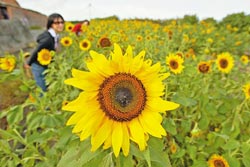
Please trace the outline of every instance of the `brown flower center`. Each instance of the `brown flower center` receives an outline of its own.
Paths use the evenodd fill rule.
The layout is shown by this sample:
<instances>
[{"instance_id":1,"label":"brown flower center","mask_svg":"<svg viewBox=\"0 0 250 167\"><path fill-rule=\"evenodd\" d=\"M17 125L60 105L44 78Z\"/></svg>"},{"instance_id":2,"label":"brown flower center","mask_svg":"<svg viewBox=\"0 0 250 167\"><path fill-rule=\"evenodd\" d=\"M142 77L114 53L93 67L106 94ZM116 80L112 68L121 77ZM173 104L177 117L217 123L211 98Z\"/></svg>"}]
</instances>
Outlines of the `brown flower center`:
<instances>
[{"instance_id":1,"label":"brown flower center","mask_svg":"<svg viewBox=\"0 0 250 167\"><path fill-rule=\"evenodd\" d=\"M103 83L101 84L98 95L98 100L100 104L101 108L105 113L108 116L113 120L122 122L125 121L129 121L136 117L141 113L145 106L146 102L146 92L144 87L140 80L138 80L135 76L125 73L118 73L116 74L111 76L105 79Z\"/></svg>"},{"instance_id":2,"label":"brown flower center","mask_svg":"<svg viewBox=\"0 0 250 167\"><path fill-rule=\"evenodd\" d=\"M172 69L177 69L178 67L178 62L177 62L173 60L173 61L170 62L170 65Z\"/></svg>"},{"instance_id":3,"label":"brown flower center","mask_svg":"<svg viewBox=\"0 0 250 167\"><path fill-rule=\"evenodd\" d=\"M102 38L100 41L100 46L103 47L107 47L111 46L111 43L109 39L107 38Z\"/></svg>"},{"instance_id":4,"label":"brown flower center","mask_svg":"<svg viewBox=\"0 0 250 167\"><path fill-rule=\"evenodd\" d=\"M214 166L217 167L225 167L225 165L223 161L219 160L215 160L214 162Z\"/></svg>"},{"instance_id":5,"label":"brown flower center","mask_svg":"<svg viewBox=\"0 0 250 167\"><path fill-rule=\"evenodd\" d=\"M65 43L66 45L69 44L69 40L65 40Z\"/></svg>"},{"instance_id":6,"label":"brown flower center","mask_svg":"<svg viewBox=\"0 0 250 167\"><path fill-rule=\"evenodd\" d=\"M88 43L86 42L82 42L82 46L83 48L87 48L88 47Z\"/></svg>"},{"instance_id":7,"label":"brown flower center","mask_svg":"<svg viewBox=\"0 0 250 167\"><path fill-rule=\"evenodd\" d=\"M228 66L228 61L225 59L221 59L220 62L220 67L223 68L227 68Z\"/></svg>"},{"instance_id":8,"label":"brown flower center","mask_svg":"<svg viewBox=\"0 0 250 167\"><path fill-rule=\"evenodd\" d=\"M209 70L209 66L206 64L201 64L201 66L200 64L198 68L199 70L199 71L203 73L207 73Z\"/></svg>"}]
</instances>

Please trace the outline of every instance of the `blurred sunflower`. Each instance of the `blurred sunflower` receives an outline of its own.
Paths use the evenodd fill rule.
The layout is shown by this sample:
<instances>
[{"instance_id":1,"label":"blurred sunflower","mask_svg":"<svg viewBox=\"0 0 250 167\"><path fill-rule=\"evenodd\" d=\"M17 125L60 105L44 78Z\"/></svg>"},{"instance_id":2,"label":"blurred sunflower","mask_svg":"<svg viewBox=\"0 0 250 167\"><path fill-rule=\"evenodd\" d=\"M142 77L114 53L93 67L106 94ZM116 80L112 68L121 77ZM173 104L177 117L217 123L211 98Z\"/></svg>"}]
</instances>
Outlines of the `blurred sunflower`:
<instances>
[{"instance_id":1,"label":"blurred sunflower","mask_svg":"<svg viewBox=\"0 0 250 167\"><path fill-rule=\"evenodd\" d=\"M243 64L247 65L249 61L248 56L246 55L242 55L240 59Z\"/></svg>"},{"instance_id":2,"label":"blurred sunflower","mask_svg":"<svg viewBox=\"0 0 250 167\"><path fill-rule=\"evenodd\" d=\"M111 46L111 40L110 42L109 38L105 37L101 37L98 41L98 46L103 47L107 47Z\"/></svg>"},{"instance_id":3,"label":"blurred sunflower","mask_svg":"<svg viewBox=\"0 0 250 167\"><path fill-rule=\"evenodd\" d=\"M185 54L185 58L192 58L194 61L196 58L195 52L193 48L190 48Z\"/></svg>"},{"instance_id":4,"label":"blurred sunflower","mask_svg":"<svg viewBox=\"0 0 250 167\"><path fill-rule=\"evenodd\" d=\"M52 53L47 49L42 49L42 50L38 52L38 57L37 58L38 62L42 65L46 65L50 64L50 63L52 59Z\"/></svg>"},{"instance_id":5,"label":"blurred sunflower","mask_svg":"<svg viewBox=\"0 0 250 167\"><path fill-rule=\"evenodd\" d=\"M208 38L207 41L209 43L213 43L215 41L211 38Z\"/></svg>"},{"instance_id":6,"label":"blurred sunflower","mask_svg":"<svg viewBox=\"0 0 250 167\"><path fill-rule=\"evenodd\" d=\"M138 144L140 151L146 148L149 135L160 138L166 135L166 130L161 126L162 118L161 113L166 113L164 111L176 109L179 104L161 99L164 93L164 87L163 80L169 76L169 73L159 73L161 69L160 63L152 65L152 61L148 60L144 61L145 51L141 51L138 55L134 57L132 47L129 45L124 56L122 50L118 44L114 44L114 52L112 52L109 60L105 56L94 51L90 51L91 60L86 62L89 71L81 71L76 69L72 69L73 78L65 80L66 84L74 86L82 90L77 99L70 102L62 108L64 110L73 111L74 113L67 122L67 125L75 125L72 133L76 133L80 136L80 140L84 140L91 136L92 151L97 150L102 144L104 149L112 147L117 158L121 149L124 155L128 156L130 145L130 140Z\"/></svg>"},{"instance_id":7,"label":"blurred sunflower","mask_svg":"<svg viewBox=\"0 0 250 167\"><path fill-rule=\"evenodd\" d=\"M63 37L60 41L60 42L63 46L67 47L72 45L72 39L71 38L66 36L67 37Z\"/></svg>"},{"instance_id":8,"label":"blurred sunflower","mask_svg":"<svg viewBox=\"0 0 250 167\"><path fill-rule=\"evenodd\" d=\"M177 150L177 146L175 142L174 141L170 143L170 150L172 154L175 154Z\"/></svg>"},{"instance_id":9,"label":"blurred sunflower","mask_svg":"<svg viewBox=\"0 0 250 167\"><path fill-rule=\"evenodd\" d=\"M84 51L88 51L91 47L91 42L87 39L82 39L84 40L80 41L79 45L80 49Z\"/></svg>"},{"instance_id":10,"label":"blurred sunflower","mask_svg":"<svg viewBox=\"0 0 250 167\"><path fill-rule=\"evenodd\" d=\"M214 154L213 156L212 154L212 158L211 156L208 162L208 166L211 167L229 167L229 165L227 161L221 156Z\"/></svg>"},{"instance_id":11,"label":"blurred sunflower","mask_svg":"<svg viewBox=\"0 0 250 167\"><path fill-rule=\"evenodd\" d=\"M110 38L113 44L114 43L118 43L120 41L121 35L118 33L112 33Z\"/></svg>"},{"instance_id":12,"label":"blurred sunflower","mask_svg":"<svg viewBox=\"0 0 250 167\"><path fill-rule=\"evenodd\" d=\"M243 86L243 90L245 94L246 99L249 99L250 97L250 83L247 83L249 84L246 84Z\"/></svg>"},{"instance_id":13,"label":"blurred sunflower","mask_svg":"<svg viewBox=\"0 0 250 167\"><path fill-rule=\"evenodd\" d=\"M202 62L199 63L197 67L198 71L201 73L207 73L211 71L211 63L202 61Z\"/></svg>"},{"instance_id":14,"label":"blurred sunflower","mask_svg":"<svg viewBox=\"0 0 250 167\"><path fill-rule=\"evenodd\" d=\"M70 22L65 22L65 29L67 32L71 32L74 26L74 24Z\"/></svg>"},{"instance_id":15,"label":"blurred sunflower","mask_svg":"<svg viewBox=\"0 0 250 167\"><path fill-rule=\"evenodd\" d=\"M242 41L236 41L235 44L235 46L240 46L242 43Z\"/></svg>"},{"instance_id":16,"label":"blurred sunflower","mask_svg":"<svg viewBox=\"0 0 250 167\"><path fill-rule=\"evenodd\" d=\"M234 65L234 60L232 56L227 52L225 52L223 53L218 55L216 61L217 66L219 70L220 71L224 73L229 73L232 69Z\"/></svg>"},{"instance_id":17,"label":"blurred sunflower","mask_svg":"<svg viewBox=\"0 0 250 167\"><path fill-rule=\"evenodd\" d=\"M173 31L169 30L168 33L168 39L171 40L173 35Z\"/></svg>"},{"instance_id":18,"label":"blurred sunflower","mask_svg":"<svg viewBox=\"0 0 250 167\"><path fill-rule=\"evenodd\" d=\"M14 70L16 63L16 59L14 55L6 55L5 57L1 58L0 59L0 69L10 72Z\"/></svg>"},{"instance_id":19,"label":"blurred sunflower","mask_svg":"<svg viewBox=\"0 0 250 167\"><path fill-rule=\"evenodd\" d=\"M30 93L28 99L29 101L34 103L35 101L36 103L36 100L34 96Z\"/></svg>"},{"instance_id":20,"label":"blurred sunflower","mask_svg":"<svg viewBox=\"0 0 250 167\"><path fill-rule=\"evenodd\" d=\"M70 32L71 32L74 26L74 24L70 22L65 22L65 31Z\"/></svg>"},{"instance_id":21,"label":"blurred sunflower","mask_svg":"<svg viewBox=\"0 0 250 167\"><path fill-rule=\"evenodd\" d=\"M152 37L149 35L147 35L146 38L146 40L150 41L151 39L152 41Z\"/></svg>"},{"instance_id":22,"label":"blurred sunflower","mask_svg":"<svg viewBox=\"0 0 250 167\"><path fill-rule=\"evenodd\" d=\"M189 38L188 34L183 34L183 41L185 42L189 42L190 38Z\"/></svg>"},{"instance_id":23,"label":"blurred sunflower","mask_svg":"<svg viewBox=\"0 0 250 167\"><path fill-rule=\"evenodd\" d=\"M183 63L184 63L184 59L178 55L177 55L170 53L166 58L166 63L169 67L170 71L171 71L175 74L178 74L182 72L184 68Z\"/></svg>"},{"instance_id":24,"label":"blurred sunflower","mask_svg":"<svg viewBox=\"0 0 250 167\"><path fill-rule=\"evenodd\" d=\"M136 37L136 41L141 42L143 39L144 38L140 35L137 35Z\"/></svg>"}]
</instances>

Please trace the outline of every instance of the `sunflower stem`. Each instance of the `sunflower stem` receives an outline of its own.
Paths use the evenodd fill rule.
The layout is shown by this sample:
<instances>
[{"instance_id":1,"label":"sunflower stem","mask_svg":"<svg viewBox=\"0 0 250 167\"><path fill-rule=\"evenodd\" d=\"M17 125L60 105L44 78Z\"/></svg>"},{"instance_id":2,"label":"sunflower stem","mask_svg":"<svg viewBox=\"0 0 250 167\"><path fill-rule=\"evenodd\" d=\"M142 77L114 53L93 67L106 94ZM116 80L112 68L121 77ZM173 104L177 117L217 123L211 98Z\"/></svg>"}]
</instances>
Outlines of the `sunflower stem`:
<instances>
[{"instance_id":1,"label":"sunflower stem","mask_svg":"<svg viewBox=\"0 0 250 167\"><path fill-rule=\"evenodd\" d=\"M116 164L115 162L116 165L114 166L119 167L121 167L120 158L120 156L116 158Z\"/></svg>"}]
</instances>

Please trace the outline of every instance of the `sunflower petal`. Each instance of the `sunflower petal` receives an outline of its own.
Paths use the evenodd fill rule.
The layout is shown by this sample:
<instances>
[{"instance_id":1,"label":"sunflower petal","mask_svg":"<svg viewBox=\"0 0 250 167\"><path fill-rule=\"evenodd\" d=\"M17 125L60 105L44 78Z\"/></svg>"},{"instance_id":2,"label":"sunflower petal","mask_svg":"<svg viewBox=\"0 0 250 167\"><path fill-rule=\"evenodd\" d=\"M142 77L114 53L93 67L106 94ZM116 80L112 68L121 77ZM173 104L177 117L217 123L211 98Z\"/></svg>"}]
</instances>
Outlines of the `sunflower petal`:
<instances>
[{"instance_id":1,"label":"sunflower petal","mask_svg":"<svg viewBox=\"0 0 250 167\"><path fill-rule=\"evenodd\" d=\"M179 104L173 102L167 101L164 100L159 97L157 98L150 98L149 96L147 104L150 109L151 110L159 112L163 112L164 114L164 112L169 110L173 110L179 107Z\"/></svg>"},{"instance_id":2,"label":"sunflower petal","mask_svg":"<svg viewBox=\"0 0 250 167\"><path fill-rule=\"evenodd\" d=\"M122 123L123 137L122 149L125 156L128 156L130 147L129 135L127 125L126 123Z\"/></svg>"},{"instance_id":3,"label":"sunflower petal","mask_svg":"<svg viewBox=\"0 0 250 167\"><path fill-rule=\"evenodd\" d=\"M83 106L88 105L90 106L90 110L92 108L100 107L99 106L98 102L95 99L97 95L95 95L97 94L93 92L91 93L85 92L81 92L77 98L77 99L74 100L70 102L66 105L62 107L62 110L73 111L73 112L76 111L81 111L83 108Z\"/></svg>"},{"instance_id":4,"label":"sunflower petal","mask_svg":"<svg viewBox=\"0 0 250 167\"><path fill-rule=\"evenodd\" d=\"M93 60L86 63L89 70L94 73L98 74L102 77L107 77L111 75L113 75L114 71L112 69L109 64L111 63L107 60L107 58L102 54L100 54L94 51L90 51L90 55L92 59Z\"/></svg>"},{"instance_id":5,"label":"sunflower petal","mask_svg":"<svg viewBox=\"0 0 250 167\"><path fill-rule=\"evenodd\" d=\"M142 67L144 62L142 61L144 61L145 53L146 53L145 51L141 51L138 55L134 57L134 60L131 67L130 72L132 74L134 74L138 72Z\"/></svg>"},{"instance_id":6,"label":"sunflower petal","mask_svg":"<svg viewBox=\"0 0 250 167\"><path fill-rule=\"evenodd\" d=\"M146 131L153 136L160 138L163 136L166 136L166 132L164 128L161 126L162 118L159 114L160 113L155 112L151 112L147 110L146 110L142 112L142 113L139 117L140 122L144 130Z\"/></svg>"},{"instance_id":7,"label":"sunflower petal","mask_svg":"<svg viewBox=\"0 0 250 167\"><path fill-rule=\"evenodd\" d=\"M98 117L94 116L93 115L92 119L90 119L84 123L82 125L82 132L80 136L80 140L82 141L84 140L91 135L95 134L93 133L97 131L105 116L103 115L106 115L102 112L99 112Z\"/></svg>"},{"instance_id":8,"label":"sunflower petal","mask_svg":"<svg viewBox=\"0 0 250 167\"><path fill-rule=\"evenodd\" d=\"M112 128L111 130L111 128L113 123L113 121L112 121L107 118L104 119L105 124L102 124L100 128L96 131L94 135L92 136L91 141L92 148L91 151L95 151L96 150L101 146L111 133Z\"/></svg>"},{"instance_id":9,"label":"sunflower petal","mask_svg":"<svg viewBox=\"0 0 250 167\"><path fill-rule=\"evenodd\" d=\"M146 146L145 144L144 131L141 125L138 120L138 118L135 118L128 123L131 136L132 140L136 142L138 144L139 148L142 152L143 149L144 151Z\"/></svg>"},{"instance_id":10,"label":"sunflower petal","mask_svg":"<svg viewBox=\"0 0 250 167\"><path fill-rule=\"evenodd\" d=\"M112 134L112 145L114 153L115 156L118 157L122 144L123 140L123 136L122 125L120 122L116 122L114 126L114 128Z\"/></svg>"}]
</instances>

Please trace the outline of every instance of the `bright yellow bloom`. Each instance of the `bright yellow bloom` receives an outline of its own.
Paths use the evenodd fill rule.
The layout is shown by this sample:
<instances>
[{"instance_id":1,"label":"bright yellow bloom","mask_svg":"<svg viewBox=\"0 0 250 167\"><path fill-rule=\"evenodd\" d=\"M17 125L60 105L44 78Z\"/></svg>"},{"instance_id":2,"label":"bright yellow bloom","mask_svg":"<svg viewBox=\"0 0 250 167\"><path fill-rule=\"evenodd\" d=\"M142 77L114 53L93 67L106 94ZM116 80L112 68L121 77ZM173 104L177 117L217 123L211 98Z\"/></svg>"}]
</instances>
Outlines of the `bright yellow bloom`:
<instances>
[{"instance_id":1,"label":"bright yellow bloom","mask_svg":"<svg viewBox=\"0 0 250 167\"><path fill-rule=\"evenodd\" d=\"M0 69L10 72L14 70L13 69L15 68L16 63L16 59L14 55L7 55L6 57L2 58L0 58Z\"/></svg>"},{"instance_id":2,"label":"bright yellow bloom","mask_svg":"<svg viewBox=\"0 0 250 167\"><path fill-rule=\"evenodd\" d=\"M91 47L91 42L87 39L82 39L84 40L80 41L79 45L80 49L84 51L88 51Z\"/></svg>"},{"instance_id":3,"label":"bright yellow bloom","mask_svg":"<svg viewBox=\"0 0 250 167\"><path fill-rule=\"evenodd\" d=\"M243 90L245 94L246 99L249 99L250 97L250 83L247 83L249 84L246 84L243 86Z\"/></svg>"},{"instance_id":4,"label":"bright yellow bloom","mask_svg":"<svg viewBox=\"0 0 250 167\"><path fill-rule=\"evenodd\" d=\"M170 53L166 58L166 63L169 67L170 71L171 71L175 74L178 74L182 72L184 68L183 63L184 63L184 59L178 55L177 55Z\"/></svg>"},{"instance_id":5,"label":"bright yellow bloom","mask_svg":"<svg viewBox=\"0 0 250 167\"><path fill-rule=\"evenodd\" d=\"M243 64L247 65L249 61L249 59L247 55L242 55L240 59Z\"/></svg>"},{"instance_id":6,"label":"bright yellow bloom","mask_svg":"<svg viewBox=\"0 0 250 167\"><path fill-rule=\"evenodd\" d=\"M51 52L47 49L42 49L42 50L38 52L38 57L37 58L38 62L42 65L46 65L50 64L51 60L52 60L52 56Z\"/></svg>"},{"instance_id":7,"label":"bright yellow bloom","mask_svg":"<svg viewBox=\"0 0 250 167\"><path fill-rule=\"evenodd\" d=\"M76 69L72 69L73 78L65 79L65 83L83 90L76 99L70 102L61 109L75 112L67 122L67 125L74 125L73 132L79 135L81 141L91 136L92 151L96 150L103 145L103 150L112 147L115 156L118 157L121 148L125 156L129 155L130 140L134 142L138 145L140 150L144 150L146 148L149 135L160 138L166 135L166 131L161 124L163 119L161 114L168 110L176 109L179 105L173 102L167 101L161 98L164 94L164 87L163 80L169 76L169 73L159 73L161 69L160 63L152 65L152 60L144 60L145 51L141 51L138 55L134 57L132 47L128 47L125 54L122 53L122 50L118 44L114 44L114 52L111 53L111 57L107 59L105 56L94 51L90 51L91 60L87 61L86 64L89 71L81 71Z\"/></svg>"},{"instance_id":8,"label":"bright yellow bloom","mask_svg":"<svg viewBox=\"0 0 250 167\"><path fill-rule=\"evenodd\" d=\"M234 60L232 56L227 52L225 52L223 53L218 55L216 61L217 66L219 70L220 71L224 73L229 73L232 69L234 65Z\"/></svg>"},{"instance_id":9,"label":"bright yellow bloom","mask_svg":"<svg viewBox=\"0 0 250 167\"><path fill-rule=\"evenodd\" d=\"M229 167L229 165L227 161L221 156L214 154L213 156L212 154L212 158L211 156L208 162L208 166L211 167Z\"/></svg>"},{"instance_id":10,"label":"bright yellow bloom","mask_svg":"<svg viewBox=\"0 0 250 167\"><path fill-rule=\"evenodd\" d=\"M71 38L66 36L67 37L63 37L60 41L60 42L63 46L67 47L72 45L72 39Z\"/></svg>"}]
</instances>

